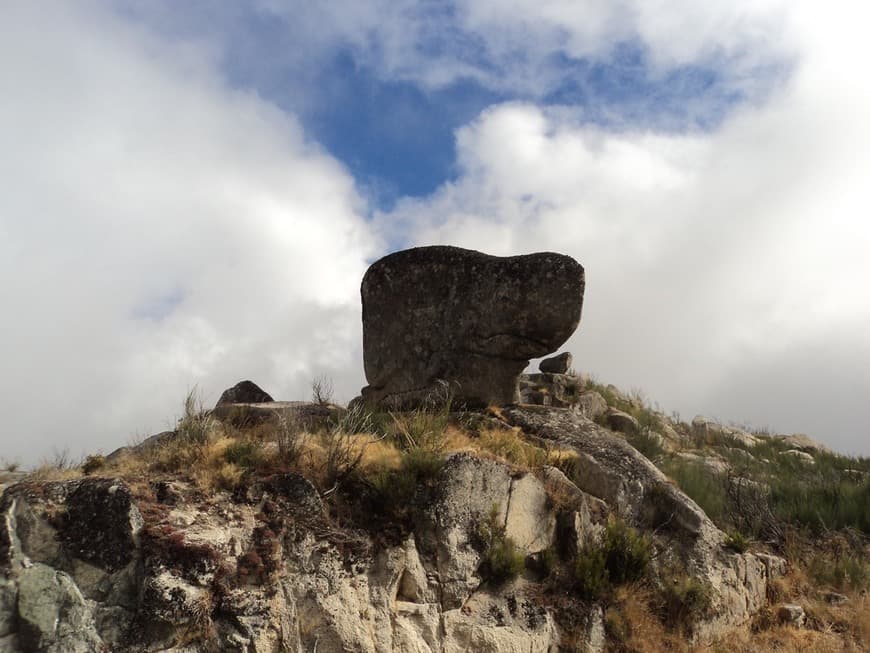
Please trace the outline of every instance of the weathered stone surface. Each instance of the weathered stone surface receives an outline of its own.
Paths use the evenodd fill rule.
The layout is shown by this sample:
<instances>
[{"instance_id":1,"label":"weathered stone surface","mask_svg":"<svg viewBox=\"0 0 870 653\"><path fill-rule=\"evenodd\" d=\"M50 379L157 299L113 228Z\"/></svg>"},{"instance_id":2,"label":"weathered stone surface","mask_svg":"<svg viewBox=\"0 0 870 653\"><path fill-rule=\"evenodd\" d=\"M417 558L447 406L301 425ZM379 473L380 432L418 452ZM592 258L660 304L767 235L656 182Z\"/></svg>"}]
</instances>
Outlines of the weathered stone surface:
<instances>
[{"instance_id":1,"label":"weathered stone surface","mask_svg":"<svg viewBox=\"0 0 870 653\"><path fill-rule=\"evenodd\" d=\"M176 431L172 430L158 433L148 437L137 444L121 447L108 454L105 459L107 463L112 463L126 455L143 454L153 451L169 443L178 436Z\"/></svg>"},{"instance_id":2,"label":"weathered stone surface","mask_svg":"<svg viewBox=\"0 0 870 653\"><path fill-rule=\"evenodd\" d=\"M254 404L259 403L274 402L273 398L256 384L249 380L242 380L234 386L224 391L217 402L216 407L222 406L226 404L253 403Z\"/></svg>"},{"instance_id":3,"label":"weathered stone surface","mask_svg":"<svg viewBox=\"0 0 870 653\"><path fill-rule=\"evenodd\" d=\"M773 436L777 439L791 446L792 448L809 453L833 453L831 449L813 439L805 434L794 434L790 435Z\"/></svg>"},{"instance_id":4,"label":"weathered stone surface","mask_svg":"<svg viewBox=\"0 0 870 653\"><path fill-rule=\"evenodd\" d=\"M68 575L40 563L22 571L19 582L18 609L20 643L24 650L51 653L89 653L93 651L103 650L103 643L95 630L93 616L80 592Z\"/></svg>"},{"instance_id":5,"label":"weathered stone surface","mask_svg":"<svg viewBox=\"0 0 870 653\"><path fill-rule=\"evenodd\" d=\"M522 551L528 554L543 550L551 546L555 538L556 518L543 484L531 474L515 475L509 467L498 462L460 453L449 457L438 480L434 500L418 530L420 548L431 553L436 562L441 585L441 601L446 610L462 606L481 581L477 571L481 561L477 535L480 524L489 519L495 509L495 520Z\"/></svg>"},{"instance_id":6,"label":"weathered stone surface","mask_svg":"<svg viewBox=\"0 0 870 653\"><path fill-rule=\"evenodd\" d=\"M573 362L573 355L569 352L564 352L556 356L544 359L540 362L539 367L540 372L544 373L565 374L570 370Z\"/></svg>"},{"instance_id":7,"label":"weathered stone surface","mask_svg":"<svg viewBox=\"0 0 870 653\"><path fill-rule=\"evenodd\" d=\"M637 419L627 413L613 408L609 408L606 414L607 425L613 430L627 434L634 434L640 432L640 425Z\"/></svg>"},{"instance_id":8,"label":"weathered stone surface","mask_svg":"<svg viewBox=\"0 0 870 653\"><path fill-rule=\"evenodd\" d=\"M685 461L706 469L714 474L723 475L727 474L730 468L726 461L719 457L712 455L708 456L690 452L682 452L676 452L675 456Z\"/></svg>"},{"instance_id":9,"label":"weathered stone surface","mask_svg":"<svg viewBox=\"0 0 870 653\"><path fill-rule=\"evenodd\" d=\"M0 498L0 542L8 554L0 559L0 651L173 651L195 653L216 650L253 652L273 650L391 652L603 650L605 643L602 610L595 604L570 611L541 594L540 577L545 550L556 553L562 565L570 565L578 549L599 543L609 518L614 515L645 531L652 541L651 581L663 582L665 569L678 569L712 588L710 613L691 625L698 643L719 636L727 626L743 623L764 605L768 580L785 572L785 560L765 554L735 554L724 547L725 537L696 506L621 437L568 409L508 406L487 419L519 426L532 441L561 451L565 472L546 466L532 474L464 452L449 456L437 477L421 482L410 498L406 529L389 535L372 531L369 520L341 525L328 516L331 506L303 476L283 473L251 480L231 496L221 492L205 494L185 478L134 486L136 499L126 494L125 487L109 479L17 484ZM529 563L519 577L498 583L486 578L480 528L495 506L495 521L519 546ZM137 536L136 501L147 521ZM89 523L111 535L82 535ZM102 542L114 554L92 555ZM94 516L93 507L105 511L105 520Z\"/></svg>"},{"instance_id":10,"label":"weathered stone surface","mask_svg":"<svg viewBox=\"0 0 870 653\"><path fill-rule=\"evenodd\" d=\"M535 405L543 405L559 407L572 407L579 403L583 384L580 378L572 375L548 373L537 373L535 374L522 374L519 379L520 402Z\"/></svg>"},{"instance_id":11,"label":"weathered stone surface","mask_svg":"<svg viewBox=\"0 0 870 653\"><path fill-rule=\"evenodd\" d=\"M608 408L606 401L598 391L585 391L580 393L574 406L575 410L583 416L593 420L607 412Z\"/></svg>"},{"instance_id":12,"label":"weathered stone surface","mask_svg":"<svg viewBox=\"0 0 870 653\"><path fill-rule=\"evenodd\" d=\"M12 582L0 579L0 638L5 637L13 632L15 626L18 591L17 586Z\"/></svg>"},{"instance_id":13,"label":"weathered stone surface","mask_svg":"<svg viewBox=\"0 0 870 653\"><path fill-rule=\"evenodd\" d=\"M756 446L759 442L758 437L740 428L721 424L710 418L700 415L696 415L693 419L691 424L694 431L701 434L707 434L716 435L733 440L736 443L744 447L750 448Z\"/></svg>"},{"instance_id":14,"label":"weathered stone surface","mask_svg":"<svg viewBox=\"0 0 870 653\"><path fill-rule=\"evenodd\" d=\"M806 621L806 614L802 606L795 604L781 604L776 611L777 617L781 623L798 628L803 627Z\"/></svg>"},{"instance_id":15,"label":"weathered stone surface","mask_svg":"<svg viewBox=\"0 0 870 653\"><path fill-rule=\"evenodd\" d=\"M129 488L120 481L108 479L89 479L81 482L69 495L66 502L66 512L60 532L60 537L68 554L109 571L115 571L127 565L133 558L139 532L143 524L143 519L133 502Z\"/></svg>"},{"instance_id":16,"label":"weathered stone surface","mask_svg":"<svg viewBox=\"0 0 870 653\"><path fill-rule=\"evenodd\" d=\"M792 449L780 453L781 456L790 457L799 460L804 463L811 465L815 464L815 460L811 454L797 449Z\"/></svg>"},{"instance_id":17,"label":"weathered stone surface","mask_svg":"<svg viewBox=\"0 0 870 653\"><path fill-rule=\"evenodd\" d=\"M232 500L225 496L204 497L193 485L174 479L169 503L148 504L147 523L134 538L125 494L107 479L21 485L2 499L11 560L0 561L0 651L66 652L170 650L198 653L215 650L235 651L314 650L326 653L350 650L377 653L396 651L554 651L561 635L552 615L540 604L537 590L520 578L491 592L477 575L480 555L471 539L495 503L500 522L527 554L552 545L556 520L545 487L531 474L519 474L500 462L459 454L449 460L435 486L431 503L421 506L427 524L399 544L376 543L361 532L341 529L326 516L316 490L301 476L285 473L257 481ZM99 522L82 505L90 497L107 512ZM120 559L109 550L99 557L91 554L98 541L123 552ZM38 532L55 544L51 551L30 540ZM103 533L79 537L90 521ZM30 562L30 552L52 560L52 565ZM58 520L58 531L33 529L35 524L49 525ZM128 543L135 549L130 564L118 568L129 556ZM121 532L121 543L111 544L113 529Z\"/></svg>"},{"instance_id":18,"label":"weathered stone surface","mask_svg":"<svg viewBox=\"0 0 870 653\"><path fill-rule=\"evenodd\" d=\"M368 385L361 391L365 401L396 407L418 406L447 382L459 402L469 405L507 404L518 402L516 379L531 359L554 351L574 332L580 319L584 286L584 269L572 258L551 252L511 257L497 257L459 248L435 246L410 249L385 256L370 267L362 282L364 364Z\"/></svg>"},{"instance_id":19,"label":"weathered stone surface","mask_svg":"<svg viewBox=\"0 0 870 653\"><path fill-rule=\"evenodd\" d=\"M8 487L20 481L28 474L22 471L0 471L0 494Z\"/></svg>"},{"instance_id":20,"label":"weathered stone surface","mask_svg":"<svg viewBox=\"0 0 870 653\"><path fill-rule=\"evenodd\" d=\"M769 576L767 564L752 554L733 554L723 547L725 536L693 501L670 483L660 470L625 441L589 420L567 409L526 406L507 406L500 411L507 421L529 433L574 451L572 478L580 489L606 502L609 508L631 523L652 530L657 547L657 562L663 570L669 565L681 565L691 575L710 585L714 592L710 613L692 626L695 637L701 640L714 637L728 626L744 622L764 604ZM574 529L581 533L589 528L581 523Z\"/></svg>"}]
</instances>

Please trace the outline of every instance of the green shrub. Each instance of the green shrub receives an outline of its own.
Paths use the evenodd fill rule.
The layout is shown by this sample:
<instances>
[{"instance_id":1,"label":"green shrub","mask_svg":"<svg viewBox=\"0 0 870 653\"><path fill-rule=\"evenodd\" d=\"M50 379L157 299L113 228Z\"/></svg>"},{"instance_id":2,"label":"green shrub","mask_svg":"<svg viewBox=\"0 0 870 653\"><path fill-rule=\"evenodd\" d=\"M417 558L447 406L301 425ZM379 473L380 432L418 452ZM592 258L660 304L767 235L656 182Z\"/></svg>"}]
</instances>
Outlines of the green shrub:
<instances>
[{"instance_id":1,"label":"green shrub","mask_svg":"<svg viewBox=\"0 0 870 653\"><path fill-rule=\"evenodd\" d=\"M724 542L725 548L737 553L743 553L747 551L751 541L739 531L734 530L729 532Z\"/></svg>"},{"instance_id":2,"label":"green shrub","mask_svg":"<svg viewBox=\"0 0 870 653\"><path fill-rule=\"evenodd\" d=\"M439 473L444 463L444 458L440 453L423 449L412 449L402 453L399 468L395 470L383 470L376 473L369 479L377 494L381 509L384 513L397 517L405 516L411 507L413 498L419 485L435 478Z\"/></svg>"},{"instance_id":3,"label":"green shrub","mask_svg":"<svg viewBox=\"0 0 870 653\"><path fill-rule=\"evenodd\" d=\"M516 577L524 569L525 557L511 538L506 535L504 526L499 523L499 510L497 505L493 505L487 518L480 523L477 530L477 536L482 547L480 571L482 576L495 583L500 583Z\"/></svg>"},{"instance_id":4,"label":"green shrub","mask_svg":"<svg viewBox=\"0 0 870 653\"><path fill-rule=\"evenodd\" d=\"M866 589L870 583L870 564L865 556L859 551L829 555L821 554L813 555L809 560L807 566L810 577L817 586L826 586L842 590L852 589L858 591Z\"/></svg>"},{"instance_id":5,"label":"green shrub","mask_svg":"<svg viewBox=\"0 0 870 653\"><path fill-rule=\"evenodd\" d=\"M650 460L655 460L664 454L664 450L659 439L649 427L641 427L640 431L636 433L627 435L626 440L640 453Z\"/></svg>"},{"instance_id":6,"label":"green shrub","mask_svg":"<svg viewBox=\"0 0 870 653\"><path fill-rule=\"evenodd\" d=\"M539 553L536 559L538 569L542 577L547 578L551 576L556 570L559 563L559 557L555 548L551 546Z\"/></svg>"},{"instance_id":7,"label":"green shrub","mask_svg":"<svg viewBox=\"0 0 870 653\"><path fill-rule=\"evenodd\" d=\"M689 627L694 623L708 614L712 604L713 590L710 584L682 573L665 575L662 580L661 605L661 618L667 624Z\"/></svg>"},{"instance_id":8,"label":"green shrub","mask_svg":"<svg viewBox=\"0 0 870 653\"><path fill-rule=\"evenodd\" d=\"M81 467L84 475L89 475L105 467L106 463L105 457L97 454L98 455L88 455Z\"/></svg>"},{"instance_id":9,"label":"green shrub","mask_svg":"<svg viewBox=\"0 0 870 653\"><path fill-rule=\"evenodd\" d=\"M572 570L576 593L585 600L598 600L609 587L609 573L607 567L607 552L602 547L586 546L579 551Z\"/></svg>"},{"instance_id":10,"label":"green shrub","mask_svg":"<svg viewBox=\"0 0 870 653\"><path fill-rule=\"evenodd\" d=\"M805 526L815 533L846 528L855 528L870 536L870 480L862 483L836 478L815 478L803 481L798 480L788 474L780 474L771 487L771 503L773 511L785 522Z\"/></svg>"},{"instance_id":11,"label":"green shrub","mask_svg":"<svg viewBox=\"0 0 870 653\"><path fill-rule=\"evenodd\" d=\"M606 565L610 581L617 584L639 580L644 574L651 557L651 547L649 538L630 527L623 520L611 519L608 523L604 538L604 546Z\"/></svg>"},{"instance_id":12,"label":"green shrub","mask_svg":"<svg viewBox=\"0 0 870 653\"><path fill-rule=\"evenodd\" d=\"M236 465L241 468L250 469L257 467L262 459L262 452L257 442L247 439L238 439L231 443L224 452L223 457L226 462Z\"/></svg>"},{"instance_id":13,"label":"green shrub","mask_svg":"<svg viewBox=\"0 0 870 653\"><path fill-rule=\"evenodd\" d=\"M721 528L728 527L724 520L725 514L725 505L722 479L709 471L707 467L675 457L668 459L661 464L662 471L674 481L682 491L698 504L710 518Z\"/></svg>"},{"instance_id":14,"label":"green shrub","mask_svg":"<svg viewBox=\"0 0 870 653\"><path fill-rule=\"evenodd\" d=\"M211 435L217 424L216 420L205 410L196 388L190 390L185 398L183 406L184 411L175 429L179 440L188 444L204 445L210 440Z\"/></svg>"},{"instance_id":15,"label":"green shrub","mask_svg":"<svg viewBox=\"0 0 870 653\"><path fill-rule=\"evenodd\" d=\"M643 577L651 558L651 543L648 537L640 533L621 520L611 518L606 527L602 544L598 546L588 544L579 551L574 562L573 571L574 589L582 599L597 600L610 590L610 586L636 581Z\"/></svg>"}]
</instances>

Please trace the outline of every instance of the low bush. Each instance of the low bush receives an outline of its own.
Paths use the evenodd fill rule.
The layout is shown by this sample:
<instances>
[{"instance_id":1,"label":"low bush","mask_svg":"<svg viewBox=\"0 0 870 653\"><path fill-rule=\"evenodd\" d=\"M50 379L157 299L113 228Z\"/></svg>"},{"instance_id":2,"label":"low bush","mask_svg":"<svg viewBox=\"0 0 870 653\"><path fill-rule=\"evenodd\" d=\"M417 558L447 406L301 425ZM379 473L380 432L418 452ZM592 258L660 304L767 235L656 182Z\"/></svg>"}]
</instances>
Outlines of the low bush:
<instances>
[{"instance_id":1,"label":"low bush","mask_svg":"<svg viewBox=\"0 0 870 653\"><path fill-rule=\"evenodd\" d=\"M225 461L244 469L252 469L258 466L262 462L263 458L262 450L258 442L245 438L240 438L229 444L224 451L223 457Z\"/></svg>"},{"instance_id":2,"label":"low bush","mask_svg":"<svg viewBox=\"0 0 870 653\"><path fill-rule=\"evenodd\" d=\"M644 574L651 557L651 543L648 537L627 525L624 521L617 519L610 519L607 525L604 538L604 546L608 576L611 582L618 584L639 580Z\"/></svg>"},{"instance_id":3,"label":"low bush","mask_svg":"<svg viewBox=\"0 0 870 653\"><path fill-rule=\"evenodd\" d=\"M382 512L396 518L407 516L413 504L413 498L419 485L435 478L443 467L444 457L439 453L423 449L413 449L401 453L398 469L380 469L372 474L370 480L377 494L379 507Z\"/></svg>"},{"instance_id":4,"label":"low bush","mask_svg":"<svg viewBox=\"0 0 870 653\"><path fill-rule=\"evenodd\" d=\"M663 575L660 599L660 615L663 622L670 625L691 629L692 625L709 613L712 604L713 590L710 584L681 572Z\"/></svg>"},{"instance_id":5,"label":"low bush","mask_svg":"<svg viewBox=\"0 0 870 653\"><path fill-rule=\"evenodd\" d=\"M586 544L578 553L572 570L575 590L582 598L589 600L597 600L607 593L613 585L620 585L640 580L645 574L651 558L651 541L647 536L630 527L622 520L611 518L608 522L601 545Z\"/></svg>"},{"instance_id":6,"label":"low bush","mask_svg":"<svg viewBox=\"0 0 870 653\"><path fill-rule=\"evenodd\" d=\"M652 461L656 460L662 456L665 452L658 435L651 429L647 427L641 427L640 431L636 433L626 435L626 439L634 448L648 459Z\"/></svg>"},{"instance_id":7,"label":"low bush","mask_svg":"<svg viewBox=\"0 0 870 653\"><path fill-rule=\"evenodd\" d=\"M90 475L106 466L106 460L104 456L97 454L95 455L88 455L82 465L81 467L83 475Z\"/></svg>"},{"instance_id":8,"label":"low bush","mask_svg":"<svg viewBox=\"0 0 870 653\"><path fill-rule=\"evenodd\" d=\"M477 438L473 439L472 443L481 450L492 454L515 466L527 469L539 469L547 463L548 455L544 449L524 441L518 429L494 429L490 428L481 430Z\"/></svg>"},{"instance_id":9,"label":"low bush","mask_svg":"<svg viewBox=\"0 0 870 653\"><path fill-rule=\"evenodd\" d=\"M660 466L663 472L676 483L678 487L701 507L704 511L720 528L724 527L725 506L722 479L705 467L694 462L689 462L677 457L665 459Z\"/></svg>"},{"instance_id":10,"label":"low bush","mask_svg":"<svg viewBox=\"0 0 870 653\"><path fill-rule=\"evenodd\" d=\"M736 553L743 553L747 551L751 541L739 531L735 530L729 532L724 542L724 547Z\"/></svg>"},{"instance_id":11,"label":"low bush","mask_svg":"<svg viewBox=\"0 0 870 653\"><path fill-rule=\"evenodd\" d=\"M481 556L480 572L483 577L495 583L501 583L516 577L524 568L525 557L512 539L506 535L504 526L500 522L498 505L493 505L488 516L478 525L477 536L482 549Z\"/></svg>"},{"instance_id":12,"label":"low bush","mask_svg":"<svg viewBox=\"0 0 870 653\"><path fill-rule=\"evenodd\" d=\"M609 587L609 573L607 567L607 553L604 548L593 546L587 546L579 550L572 569L575 591L580 598L592 601L599 599Z\"/></svg>"},{"instance_id":13,"label":"low bush","mask_svg":"<svg viewBox=\"0 0 870 653\"><path fill-rule=\"evenodd\" d=\"M178 439L190 444L206 444L209 440L217 425L217 421L205 409L195 386L188 392L183 404L183 415L179 420L175 429Z\"/></svg>"},{"instance_id":14,"label":"low bush","mask_svg":"<svg viewBox=\"0 0 870 653\"><path fill-rule=\"evenodd\" d=\"M308 444L309 436L294 413L282 413L278 415L274 431L274 435L277 446L278 460L283 464L292 467L298 463Z\"/></svg>"}]
</instances>

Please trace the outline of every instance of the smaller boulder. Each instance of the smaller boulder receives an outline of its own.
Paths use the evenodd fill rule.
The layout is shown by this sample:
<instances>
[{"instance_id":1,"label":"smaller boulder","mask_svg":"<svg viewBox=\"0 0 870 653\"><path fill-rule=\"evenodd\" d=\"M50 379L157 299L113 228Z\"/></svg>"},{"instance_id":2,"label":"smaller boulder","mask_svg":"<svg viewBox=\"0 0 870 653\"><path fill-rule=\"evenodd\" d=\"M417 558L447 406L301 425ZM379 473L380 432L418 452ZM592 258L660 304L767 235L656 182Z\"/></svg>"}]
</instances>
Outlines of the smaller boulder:
<instances>
[{"instance_id":1,"label":"smaller boulder","mask_svg":"<svg viewBox=\"0 0 870 653\"><path fill-rule=\"evenodd\" d=\"M833 591L828 591L823 596L824 600L829 604L835 606L839 606L844 604L849 601L847 596Z\"/></svg>"},{"instance_id":2,"label":"smaller boulder","mask_svg":"<svg viewBox=\"0 0 870 653\"><path fill-rule=\"evenodd\" d=\"M791 449L781 453L781 455L791 457L799 460L807 464L812 465L816 463L812 455L804 451L796 449Z\"/></svg>"},{"instance_id":3,"label":"smaller boulder","mask_svg":"<svg viewBox=\"0 0 870 653\"><path fill-rule=\"evenodd\" d=\"M541 360L539 367L540 371L544 373L562 374L566 374L572 366L573 358L571 352L564 352L558 355Z\"/></svg>"},{"instance_id":4,"label":"smaller boulder","mask_svg":"<svg viewBox=\"0 0 870 653\"><path fill-rule=\"evenodd\" d=\"M803 627L806 621L806 614L802 606L795 604L781 604L777 610L777 618L781 624L793 626L799 628Z\"/></svg>"},{"instance_id":5,"label":"smaller boulder","mask_svg":"<svg viewBox=\"0 0 870 653\"><path fill-rule=\"evenodd\" d=\"M612 430L626 434L634 434L640 432L640 425L637 419L625 412L610 407L606 414L607 424Z\"/></svg>"},{"instance_id":6,"label":"smaller boulder","mask_svg":"<svg viewBox=\"0 0 870 653\"><path fill-rule=\"evenodd\" d=\"M215 407L223 406L228 404L267 403L274 402L273 398L256 384L249 380L244 380L223 392Z\"/></svg>"},{"instance_id":7,"label":"smaller boulder","mask_svg":"<svg viewBox=\"0 0 870 653\"><path fill-rule=\"evenodd\" d=\"M582 392L578 395L577 400L573 407L575 411L589 419L594 420L607 412L608 408L606 401L600 393L591 390Z\"/></svg>"}]
</instances>

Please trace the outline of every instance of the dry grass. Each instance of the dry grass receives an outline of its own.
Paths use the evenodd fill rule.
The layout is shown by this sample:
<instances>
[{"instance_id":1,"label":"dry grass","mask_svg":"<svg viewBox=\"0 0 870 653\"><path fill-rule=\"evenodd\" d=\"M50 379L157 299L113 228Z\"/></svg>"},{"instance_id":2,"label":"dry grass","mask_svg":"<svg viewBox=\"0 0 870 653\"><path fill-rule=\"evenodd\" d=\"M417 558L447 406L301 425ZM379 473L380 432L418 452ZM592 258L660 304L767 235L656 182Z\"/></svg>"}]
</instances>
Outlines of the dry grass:
<instances>
[{"instance_id":1,"label":"dry grass","mask_svg":"<svg viewBox=\"0 0 870 653\"><path fill-rule=\"evenodd\" d=\"M653 600L650 589L641 583L635 583L617 587L614 601L605 614L605 626L609 641L615 645L615 650L622 650L640 653L657 653L661 651L687 652L693 649L679 634L669 631L662 623L651 607Z\"/></svg>"},{"instance_id":2,"label":"dry grass","mask_svg":"<svg viewBox=\"0 0 870 653\"><path fill-rule=\"evenodd\" d=\"M527 471L533 471L539 469L547 463L548 456L545 450L526 441L523 437L520 429L516 428L510 429L491 428L482 430L471 442L477 453L487 453L517 468Z\"/></svg>"},{"instance_id":3,"label":"dry grass","mask_svg":"<svg viewBox=\"0 0 870 653\"><path fill-rule=\"evenodd\" d=\"M748 626L732 630L716 643L698 648L699 651L708 651L716 653L833 653L867 651L862 647L857 647L837 634L778 625L760 632L754 632Z\"/></svg>"},{"instance_id":4,"label":"dry grass","mask_svg":"<svg viewBox=\"0 0 870 653\"><path fill-rule=\"evenodd\" d=\"M821 653L870 651L870 598L864 593L853 593L845 604L837 606L829 604L822 597L824 591L810 580L808 570L796 564L787 575L772 582L769 591L771 606L758 614L750 624L733 630L706 649L718 653L760 653L770 651L781 653L813 652ZM779 624L773 611L775 605L781 603L796 603L803 607L807 615L807 627L800 628Z\"/></svg>"},{"instance_id":5,"label":"dry grass","mask_svg":"<svg viewBox=\"0 0 870 653\"><path fill-rule=\"evenodd\" d=\"M26 478L27 481L35 481L39 482L54 481L63 481L76 479L83 476L80 464L72 460L67 450L56 451L51 459L44 459Z\"/></svg>"},{"instance_id":6,"label":"dry grass","mask_svg":"<svg viewBox=\"0 0 870 653\"><path fill-rule=\"evenodd\" d=\"M32 471L26 478L27 481L41 482L60 481L66 481L80 478L84 475L79 468L60 468L55 466L50 463L44 463Z\"/></svg>"}]
</instances>

